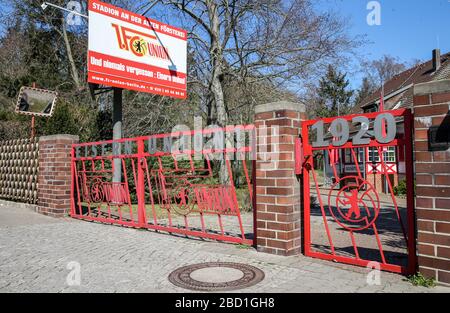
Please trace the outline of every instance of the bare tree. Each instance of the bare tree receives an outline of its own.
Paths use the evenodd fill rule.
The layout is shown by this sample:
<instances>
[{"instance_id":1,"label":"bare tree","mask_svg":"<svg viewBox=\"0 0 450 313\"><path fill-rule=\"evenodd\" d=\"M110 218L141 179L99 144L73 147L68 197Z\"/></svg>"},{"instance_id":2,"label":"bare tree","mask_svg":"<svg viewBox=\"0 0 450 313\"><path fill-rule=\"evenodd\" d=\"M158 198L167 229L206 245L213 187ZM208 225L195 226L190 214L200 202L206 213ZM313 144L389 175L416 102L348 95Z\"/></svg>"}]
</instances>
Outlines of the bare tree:
<instances>
[{"instance_id":1,"label":"bare tree","mask_svg":"<svg viewBox=\"0 0 450 313\"><path fill-rule=\"evenodd\" d=\"M399 58L388 55L385 55L379 59L367 62L363 64L366 74L372 85L378 87L385 83L396 75L406 70L407 64L399 60Z\"/></svg>"},{"instance_id":2,"label":"bare tree","mask_svg":"<svg viewBox=\"0 0 450 313\"><path fill-rule=\"evenodd\" d=\"M148 2L154 14L160 7L161 19L165 16L178 17L183 27L189 31L189 52L193 60L188 71L191 89L201 96L203 109L207 117L207 122L225 126L229 120L230 108L224 96L228 86L245 87L245 91L256 90L251 86L256 84L270 88L295 86L326 68L324 65L341 60L359 41L346 35L346 23L331 13L318 13L314 8L311 0L185 0L157 0ZM225 165L222 161L220 173L222 182L227 182Z\"/></svg>"},{"instance_id":3,"label":"bare tree","mask_svg":"<svg viewBox=\"0 0 450 313\"><path fill-rule=\"evenodd\" d=\"M168 7L183 18L184 22L182 26L188 29L190 40L190 51L195 59L194 68L190 68L190 79L202 92L205 107L208 113L208 120L222 126L226 124L228 119L228 110L224 95L225 83L230 80L242 84L250 84L268 81L274 86L298 84L302 80L316 73L320 66L338 60L358 42L346 35L346 24L334 15L329 13L316 13L310 0L291 0L287 1L275 0L161 0L157 3L164 5L166 15Z\"/></svg>"},{"instance_id":4,"label":"bare tree","mask_svg":"<svg viewBox=\"0 0 450 313\"><path fill-rule=\"evenodd\" d=\"M140 136L158 133L168 133L172 131L174 126L182 124L187 126L192 129L194 125L194 116L198 113L195 109L194 102L190 102L189 99L182 101L174 101L170 98L142 93L130 92L125 92L125 100L127 104L124 108L124 122L126 126L124 133L126 137Z\"/></svg>"}]
</instances>

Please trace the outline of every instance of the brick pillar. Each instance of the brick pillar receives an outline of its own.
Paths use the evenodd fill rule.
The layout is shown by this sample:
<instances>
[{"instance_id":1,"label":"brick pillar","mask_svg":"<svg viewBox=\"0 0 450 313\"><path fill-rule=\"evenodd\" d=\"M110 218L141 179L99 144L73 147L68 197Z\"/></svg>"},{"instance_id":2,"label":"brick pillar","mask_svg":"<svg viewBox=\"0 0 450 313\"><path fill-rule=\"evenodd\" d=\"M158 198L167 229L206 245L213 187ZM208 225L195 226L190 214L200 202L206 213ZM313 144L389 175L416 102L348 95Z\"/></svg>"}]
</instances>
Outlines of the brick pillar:
<instances>
[{"instance_id":1,"label":"brick pillar","mask_svg":"<svg viewBox=\"0 0 450 313\"><path fill-rule=\"evenodd\" d=\"M419 271L426 276L434 278L440 283L450 285L450 151L449 146L442 147L434 151L429 147L428 136L430 127L439 126L441 134L448 135L450 122L450 80L432 82L416 85L414 89L414 113L415 121L414 126L415 140L414 144L416 181L416 209L418 236L417 240Z\"/></svg>"},{"instance_id":2,"label":"brick pillar","mask_svg":"<svg viewBox=\"0 0 450 313\"><path fill-rule=\"evenodd\" d=\"M305 119L305 109L303 104L287 102L277 102L255 106L255 123L258 135L257 140L258 149L256 165L256 223L257 247L258 251L282 255L294 255L300 252L301 245L300 230L301 226L300 205L300 184L294 173L295 164L294 155L295 139L300 133L300 121Z\"/></svg>"},{"instance_id":3,"label":"brick pillar","mask_svg":"<svg viewBox=\"0 0 450 313\"><path fill-rule=\"evenodd\" d=\"M39 164L38 187L38 212L47 215L58 217L64 217L70 208L71 192L71 145L78 142L78 136L66 135L53 135L49 136L40 137L39 142Z\"/></svg>"}]
</instances>

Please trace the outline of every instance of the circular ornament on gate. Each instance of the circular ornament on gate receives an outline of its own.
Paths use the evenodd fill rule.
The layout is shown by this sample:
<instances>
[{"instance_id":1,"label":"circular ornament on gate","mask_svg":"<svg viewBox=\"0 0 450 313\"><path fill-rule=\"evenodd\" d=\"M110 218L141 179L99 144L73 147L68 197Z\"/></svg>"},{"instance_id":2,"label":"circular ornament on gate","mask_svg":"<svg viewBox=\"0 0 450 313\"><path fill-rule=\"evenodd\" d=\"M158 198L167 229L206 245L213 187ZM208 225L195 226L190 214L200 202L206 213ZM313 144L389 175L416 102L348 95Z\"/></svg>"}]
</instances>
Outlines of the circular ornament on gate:
<instances>
[{"instance_id":1,"label":"circular ornament on gate","mask_svg":"<svg viewBox=\"0 0 450 313\"><path fill-rule=\"evenodd\" d=\"M207 263L195 264L182 267L177 269L170 274L168 278L171 283L179 287L192 290L201 291L225 291L241 289L253 286L260 282L264 279L265 275L263 271L253 266L245 264L228 262L209 262Z\"/></svg>"},{"instance_id":2,"label":"circular ornament on gate","mask_svg":"<svg viewBox=\"0 0 450 313\"><path fill-rule=\"evenodd\" d=\"M94 178L91 182L90 184L89 191L89 197L92 203L99 203L104 201L105 196L105 192L102 179L98 178Z\"/></svg>"},{"instance_id":3,"label":"circular ornament on gate","mask_svg":"<svg viewBox=\"0 0 450 313\"><path fill-rule=\"evenodd\" d=\"M180 179L175 181L171 186L169 193L170 197L170 203L171 209L173 209L177 214L182 215L187 215L193 210L195 203L195 195L193 191L192 186L186 179Z\"/></svg>"},{"instance_id":4,"label":"circular ornament on gate","mask_svg":"<svg viewBox=\"0 0 450 313\"><path fill-rule=\"evenodd\" d=\"M378 218L380 210L380 203L378 194L372 185L367 181L358 176L348 176L341 179L333 185L328 195L328 207L331 214L335 221L342 227L350 231L358 231L366 229L372 226ZM342 181L348 182L342 188L338 189L341 182Z\"/></svg>"}]
</instances>

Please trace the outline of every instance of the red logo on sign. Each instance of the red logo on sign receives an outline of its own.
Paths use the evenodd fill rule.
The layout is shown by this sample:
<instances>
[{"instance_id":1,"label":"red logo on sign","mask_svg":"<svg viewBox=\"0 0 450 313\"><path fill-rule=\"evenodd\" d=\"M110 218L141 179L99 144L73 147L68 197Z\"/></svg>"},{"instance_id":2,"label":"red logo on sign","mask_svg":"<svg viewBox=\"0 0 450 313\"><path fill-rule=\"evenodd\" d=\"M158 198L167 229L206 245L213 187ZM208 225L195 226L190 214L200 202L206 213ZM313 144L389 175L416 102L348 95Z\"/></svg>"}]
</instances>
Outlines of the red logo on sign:
<instances>
[{"instance_id":1,"label":"red logo on sign","mask_svg":"<svg viewBox=\"0 0 450 313\"><path fill-rule=\"evenodd\" d=\"M146 33L141 32L127 27L116 25L118 24L112 24L112 26L115 30L119 47L123 50L131 51L134 55L141 57L147 56L166 60L170 60L170 58L166 48L159 44L156 36Z\"/></svg>"}]
</instances>

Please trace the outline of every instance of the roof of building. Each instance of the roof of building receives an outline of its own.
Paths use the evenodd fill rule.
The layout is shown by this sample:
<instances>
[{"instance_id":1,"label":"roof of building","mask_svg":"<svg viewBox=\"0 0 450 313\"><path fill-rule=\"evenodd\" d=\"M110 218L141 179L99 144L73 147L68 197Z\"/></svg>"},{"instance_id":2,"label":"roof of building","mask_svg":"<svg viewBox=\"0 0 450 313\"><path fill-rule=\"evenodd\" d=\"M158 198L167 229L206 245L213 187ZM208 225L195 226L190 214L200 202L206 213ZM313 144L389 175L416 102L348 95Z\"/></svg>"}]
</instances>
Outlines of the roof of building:
<instances>
[{"instance_id":1,"label":"roof of building","mask_svg":"<svg viewBox=\"0 0 450 313\"><path fill-rule=\"evenodd\" d=\"M433 64L433 59L417 65L403 72L398 74L384 84L384 93L385 109L387 109L411 107L413 99L413 90L412 86L415 84L450 78L450 53L441 55L441 67L436 71L434 71ZM373 105L379 102L381 93L381 88L378 89L355 106L352 111L356 113L363 111L364 109Z\"/></svg>"}]
</instances>

